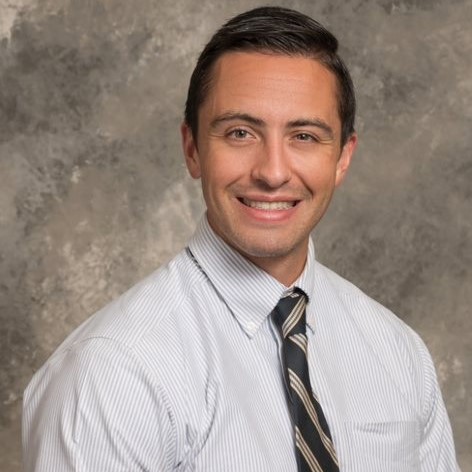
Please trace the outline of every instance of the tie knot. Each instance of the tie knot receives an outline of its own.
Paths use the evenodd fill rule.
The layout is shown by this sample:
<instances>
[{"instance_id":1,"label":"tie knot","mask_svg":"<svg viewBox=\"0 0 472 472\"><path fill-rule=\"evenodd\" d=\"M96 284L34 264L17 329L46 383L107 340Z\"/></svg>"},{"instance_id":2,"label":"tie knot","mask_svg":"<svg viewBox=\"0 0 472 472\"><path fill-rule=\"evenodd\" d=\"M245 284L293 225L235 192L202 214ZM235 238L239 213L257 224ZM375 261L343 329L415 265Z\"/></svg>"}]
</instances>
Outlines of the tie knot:
<instances>
[{"instance_id":1,"label":"tie knot","mask_svg":"<svg viewBox=\"0 0 472 472\"><path fill-rule=\"evenodd\" d=\"M301 333L305 335L305 310L307 299L305 293L296 288L293 292L281 298L272 313L272 318L282 337L285 338L292 335Z\"/></svg>"}]
</instances>

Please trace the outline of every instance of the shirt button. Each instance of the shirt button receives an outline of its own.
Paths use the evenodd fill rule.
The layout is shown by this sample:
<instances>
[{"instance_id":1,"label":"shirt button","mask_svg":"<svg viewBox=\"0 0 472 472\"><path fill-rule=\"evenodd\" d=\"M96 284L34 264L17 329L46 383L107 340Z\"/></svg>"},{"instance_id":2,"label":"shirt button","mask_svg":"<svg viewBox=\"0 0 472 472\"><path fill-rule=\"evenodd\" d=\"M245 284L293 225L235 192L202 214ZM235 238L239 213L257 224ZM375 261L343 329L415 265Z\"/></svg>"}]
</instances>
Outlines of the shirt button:
<instances>
[{"instance_id":1,"label":"shirt button","mask_svg":"<svg viewBox=\"0 0 472 472\"><path fill-rule=\"evenodd\" d=\"M257 327L256 323L252 322L248 322L246 327L248 331L252 334L254 334L257 329Z\"/></svg>"}]
</instances>

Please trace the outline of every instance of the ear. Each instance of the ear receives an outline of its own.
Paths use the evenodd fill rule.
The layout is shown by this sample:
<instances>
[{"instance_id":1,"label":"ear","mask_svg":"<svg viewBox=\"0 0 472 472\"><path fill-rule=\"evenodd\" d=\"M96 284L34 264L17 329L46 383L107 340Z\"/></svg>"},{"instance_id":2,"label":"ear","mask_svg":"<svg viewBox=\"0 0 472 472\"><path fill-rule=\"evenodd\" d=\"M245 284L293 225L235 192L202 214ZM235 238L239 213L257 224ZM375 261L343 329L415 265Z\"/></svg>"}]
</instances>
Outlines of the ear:
<instances>
[{"instance_id":1,"label":"ear","mask_svg":"<svg viewBox=\"0 0 472 472\"><path fill-rule=\"evenodd\" d=\"M343 181L346 175L348 169L350 165L354 152L357 146L358 139L356 133L353 133L348 139L342 148L340 156L337 163L336 169L335 186L339 186Z\"/></svg>"},{"instance_id":2,"label":"ear","mask_svg":"<svg viewBox=\"0 0 472 472\"><path fill-rule=\"evenodd\" d=\"M200 178L201 174L200 161L197 146L191 130L187 123L183 122L181 126L181 130L182 144L187 168L192 178L196 179Z\"/></svg>"}]
</instances>

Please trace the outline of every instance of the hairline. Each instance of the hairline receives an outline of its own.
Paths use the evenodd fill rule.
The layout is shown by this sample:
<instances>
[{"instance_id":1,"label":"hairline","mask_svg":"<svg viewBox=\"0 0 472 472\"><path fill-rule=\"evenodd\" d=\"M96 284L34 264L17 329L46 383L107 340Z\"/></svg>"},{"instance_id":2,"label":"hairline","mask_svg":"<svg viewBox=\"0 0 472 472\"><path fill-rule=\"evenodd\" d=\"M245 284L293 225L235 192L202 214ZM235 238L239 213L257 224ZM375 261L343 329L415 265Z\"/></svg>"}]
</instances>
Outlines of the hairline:
<instances>
[{"instance_id":1,"label":"hairline","mask_svg":"<svg viewBox=\"0 0 472 472\"><path fill-rule=\"evenodd\" d=\"M196 144L198 139L199 121L199 113L203 105L209 96L215 77L215 71L217 66L221 61L223 57L233 53L238 53L261 54L271 56L276 56L294 58L304 58L316 61L332 74L335 80L336 86L336 95L337 111L341 124L341 133L340 137L341 145L344 145L342 129L343 123L341 110L342 100L342 87L340 79L329 63L328 54L323 51L297 51L291 52L276 48L271 48L255 45L245 45L228 48L221 52L209 67L204 81L202 81L200 91L200 100L197 104L195 112L196 124L196 129L191 131ZM344 139L347 142L349 135ZM185 123L188 125L192 128L190 123Z\"/></svg>"}]
</instances>

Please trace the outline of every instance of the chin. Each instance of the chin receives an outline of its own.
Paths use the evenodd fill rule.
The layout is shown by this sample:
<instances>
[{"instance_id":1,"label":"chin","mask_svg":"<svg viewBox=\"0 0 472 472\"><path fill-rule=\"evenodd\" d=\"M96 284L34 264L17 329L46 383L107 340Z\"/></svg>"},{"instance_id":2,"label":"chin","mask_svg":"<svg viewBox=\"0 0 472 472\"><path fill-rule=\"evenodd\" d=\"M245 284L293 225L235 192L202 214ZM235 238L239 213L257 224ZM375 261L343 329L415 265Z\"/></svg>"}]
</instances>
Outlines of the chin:
<instances>
[{"instance_id":1,"label":"chin","mask_svg":"<svg viewBox=\"0 0 472 472\"><path fill-rule=\"evenodd\" d=\"M272 258L276 259L279 258L283 258L289 255L294 252L296 245L294 244L292 245L272 243L272 245L268 240L257 243L249 243L247 242L234 246L239 252L246 256L250 258L254 258L267 259Z\"/></svg>"},{"instance_id":2,"label":"chin","mask_svg":"<svg viewBox=\"0 0 472 472\"><path fill-rule=\"evenodd\" d=\"M282 234L271 233L267 230L261 231L242 231L235 227L226 227L216 231L224 241L241 254L249 259L282 259L292 255L296 255L303 246L307 244L307 239L306 235L301 235L297 238L292 234L285 232Z\"/></svg>"}]
</instances>

